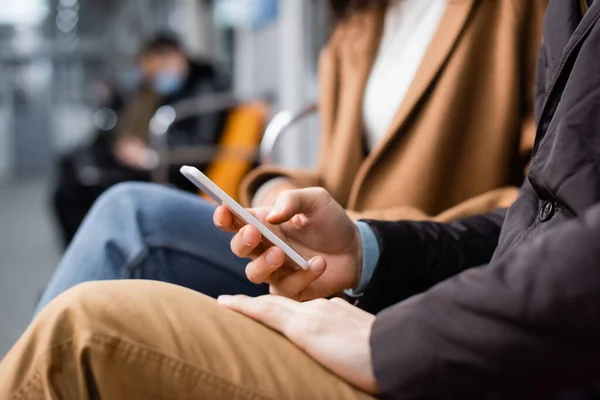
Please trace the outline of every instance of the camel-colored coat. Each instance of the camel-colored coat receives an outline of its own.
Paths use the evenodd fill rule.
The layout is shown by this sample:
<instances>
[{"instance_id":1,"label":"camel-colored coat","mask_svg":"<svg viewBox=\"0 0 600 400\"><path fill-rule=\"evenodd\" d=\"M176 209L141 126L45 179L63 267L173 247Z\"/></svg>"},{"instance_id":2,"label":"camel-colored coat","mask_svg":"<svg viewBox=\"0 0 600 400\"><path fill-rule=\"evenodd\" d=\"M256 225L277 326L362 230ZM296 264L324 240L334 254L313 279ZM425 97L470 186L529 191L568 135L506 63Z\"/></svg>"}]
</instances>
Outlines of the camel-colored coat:
<instances>
[{"instance_id":1,"label":"camel-colored coat","mask_svg":"<svg viewBox=\"0 0 600 400\"><path fill-rule=\"evenodd\" d=\"M532 112L534 72L547 0L449 0L446 12L404 100L395 117L384 140L367 155L365 151L362 112L364 90L378 50L384 19L385 10L372 10L359 13L339 26L322 52L320 63L320 88L319 109L322 120L320 155L316 169L311 171L290 170L272 166L263 166L252 172L243 183L241 194L246 206L260 185L275 176L285 176L301 187L321 186L327 189L340 204L366 218L389 220L406 219L434 219L444 221L484 212L511 204L523 179L535 133L535 126Z\"/></svg>"}]
</instances>

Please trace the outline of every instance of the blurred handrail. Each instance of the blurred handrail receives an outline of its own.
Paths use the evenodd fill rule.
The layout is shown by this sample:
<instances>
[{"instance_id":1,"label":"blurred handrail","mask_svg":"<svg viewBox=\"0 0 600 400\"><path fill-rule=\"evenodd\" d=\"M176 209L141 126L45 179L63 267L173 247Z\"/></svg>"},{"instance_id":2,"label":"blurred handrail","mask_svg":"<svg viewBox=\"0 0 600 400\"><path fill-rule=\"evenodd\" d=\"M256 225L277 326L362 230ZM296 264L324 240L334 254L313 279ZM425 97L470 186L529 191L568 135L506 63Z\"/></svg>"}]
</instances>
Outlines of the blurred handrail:
<instances>
[{"instance_id":1,"label":"blurred handrail","mask_svg":"<svg viewBox=\"0 0 600 400\"><path fill-rule=\"evenodd\" d=\"M167 134L172 125L176 122L201 115L230 109L241 103L231 92L220 92L184 99L172 105L166 105L159 108L151 119L149 125L149 137L151 152L150 162L148 166L154 182L163 183L168 183L169 166L175 163L205 163L211 161L219 151L218 145L210 146L197 146L169 149L167 138Z\"/></svg>"},{"instance_id":2,"label":"blurred handrail","mask_svg":"<svg viewBox=\"0 0 600 400\"><path fill-rule=\"evenodd\" d=\"M185 99L182 100L173 105L177 116L177 121L207 113L215 112L231 108L239 104L240 100L230 92L222 92L218 93L206 94L201 96Z\"/></svg>"},{"instance_id":3,"label":"blurred handrail","mask_svg":"<svg viewBox=\"0 0 600 400\"><path fill-rule=\"evenodd\" d=\"M229 109L239 104L239 100L230 92L224 92L222 93L206 94L201 96L184 99L172 105L165 105L159 108L151 119L149 126L151 147L157 151L164 150L166 143L165 136L171 126L177 122L189 118Z\"/></svg>"},{"instance_id":4,"label":"blurred handrail","mask_svg":"<svg viewBox=\"0 0 600 400\"><path fill-rule=\"evenodd\" d=\"M275 147L289 128L306 117L310 115L318 112L318 107L316 102L295 111L285 110L279 112L273 117L265 130L260 147L260 160L262 164L273 164L273 154Z\"/></svg>"},{"instance_id":5,"label":"blurred handrail","mask_svg":"<svg viewBox=\"0 0 600 400\"><path fill-rule=\"evenodd\" d=\"M154 182L164 183L168 181L169 166L174 164L197 163L207 163L213 160L216 155L252 160L256 158L256 153L245 148L229 149L225 155L218 146L198 146L169 149L167 143L167 132L174 123L184 119L218 111L233 108L243 102L230 93L216 93L183 100L173 105L166 105L159 108L151 119L149 128L150 134L150 144L153 155L153 161L149 168L152 173L152 178ZM306 117L318 112L318 107L316 101L296 111L284 110L274 115L264 132L259 150L258 159L262 164L272 164L274 160L273 154L277 144L291 127Z\"/></svg>"}]
</instances>

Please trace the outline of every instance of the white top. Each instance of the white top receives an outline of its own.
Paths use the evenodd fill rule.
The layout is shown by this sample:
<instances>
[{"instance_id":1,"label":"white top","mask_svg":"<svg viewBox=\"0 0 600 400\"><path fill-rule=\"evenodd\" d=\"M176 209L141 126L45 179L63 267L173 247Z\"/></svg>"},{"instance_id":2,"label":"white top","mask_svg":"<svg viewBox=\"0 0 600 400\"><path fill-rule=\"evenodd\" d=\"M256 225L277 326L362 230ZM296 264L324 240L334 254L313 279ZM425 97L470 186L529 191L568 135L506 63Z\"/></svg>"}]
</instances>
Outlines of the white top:
<instances>
[{"instance_id":1,"label":"white top","mask_svg":"<svg viewBox=\"0 0 600 400\"><path fill-rule=\"evenodd\" d=\"M384 30L378 53L366 87L363 102L363 118L367 143L370 152L385 136L401 104L443 16L448 0L392 0L386 12Z\"/></svg>"}]
</instances>

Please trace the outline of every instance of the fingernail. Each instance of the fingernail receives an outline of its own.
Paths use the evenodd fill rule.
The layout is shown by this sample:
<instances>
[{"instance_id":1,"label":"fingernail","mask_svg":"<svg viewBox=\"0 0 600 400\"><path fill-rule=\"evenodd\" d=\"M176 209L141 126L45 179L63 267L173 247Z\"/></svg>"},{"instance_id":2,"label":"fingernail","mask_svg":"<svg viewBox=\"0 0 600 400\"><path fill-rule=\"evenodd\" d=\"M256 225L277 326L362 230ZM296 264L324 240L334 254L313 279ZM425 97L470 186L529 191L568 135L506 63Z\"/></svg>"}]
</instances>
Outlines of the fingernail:
<instances>
[{"instance_id":1,"label":"fingernail","mask_svg":"<svg viewBox=\"0 0 600 400\"><path fill-rule=\"evenodd\" d=\"M220 304L231 304L233 301L233 296L229 295L222 295L218 297L217 300Z\"/></svg>"},{"instance_id":2,"label":"fingernail","mask_svg":"<svg viewBox=\"0 0 600 400\"><path fill-rule=\"evenodd\" d=\"M270 212L267 217L269 219L276 217L280 214L281 214L281 210L280 210L276 208Z\"/></svg>"},{"instance_id":3,"label":"fingernail","mask_svg":"<svg viewBox=\"0 0 600 400\"><path fill-rule=\"evenodd\" d=\"M276 216L280 214L284 211L284 207L281 205L275 204L274 208L269 215L269 217Z\"/></svg>"},{"instance_id":4,"label":"fingernail","mask_svg":"<svg viewBox=\"0 0 600 400\"><path fill-rule=\"evenodd\" d=\"M272 250L268 252L266 256L266 261L268 265L273 266L277 266L279 263L279 257L277 253L273 250Z\"/></svg>"},{"instance_id":5,"label":"fingernail","mask_svg":"<svg viewBox=\"0 0 600 400\"><path fill-rule=\"evenodd\" d=\"M326 264L323 258L321 257L316 257L309 261L309 265L313 272L319 273L325 269L326 268Z\"/></svg>"}]
</instances>

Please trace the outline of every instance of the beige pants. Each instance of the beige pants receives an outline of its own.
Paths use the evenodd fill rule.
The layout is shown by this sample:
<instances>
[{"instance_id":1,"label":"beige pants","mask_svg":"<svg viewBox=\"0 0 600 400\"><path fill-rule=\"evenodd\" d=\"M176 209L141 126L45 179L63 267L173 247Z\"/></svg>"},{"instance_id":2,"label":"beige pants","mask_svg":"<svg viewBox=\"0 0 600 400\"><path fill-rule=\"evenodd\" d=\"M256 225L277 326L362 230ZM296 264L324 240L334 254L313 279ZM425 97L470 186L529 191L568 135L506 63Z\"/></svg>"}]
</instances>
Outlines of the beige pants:
<instances>
[{"instance_id":1,"label":"beige pants","mask_svg":"<svg viewBox=\"0 0 600 400\"><path fill-rule=\"evenodd\" d=\"M100 399L104 400L173 399L371 399L368 395L354 388L319 365L282 336L254 321L219 306L215 301L193 291L163 283L144 281L118 281L83 284L61 296L43 311L0 364L0 399Z\"/></svg>"}]
</instances>

